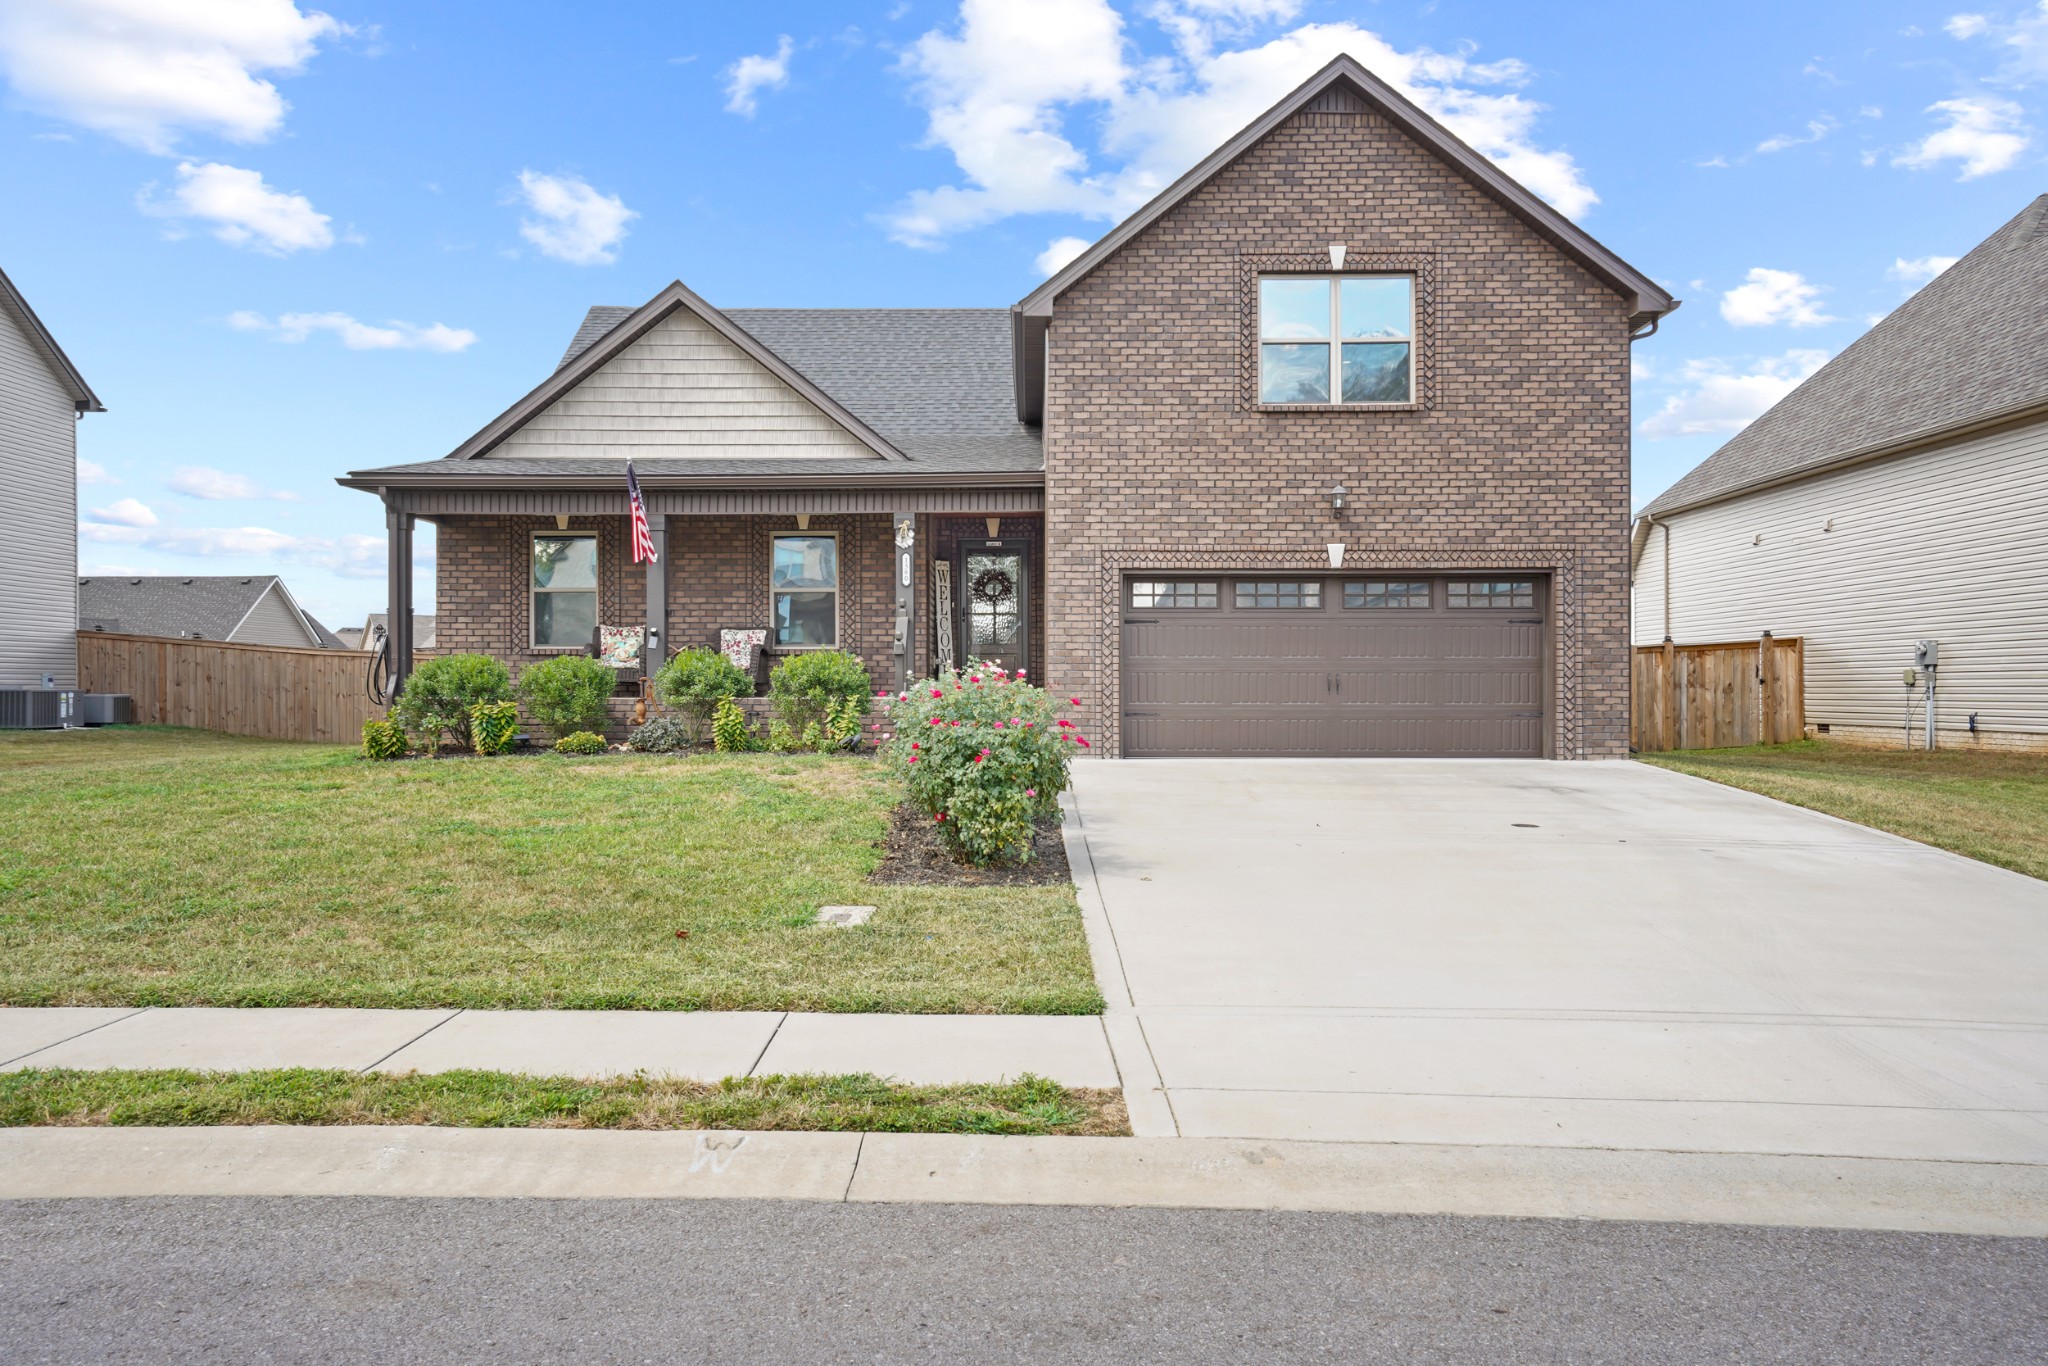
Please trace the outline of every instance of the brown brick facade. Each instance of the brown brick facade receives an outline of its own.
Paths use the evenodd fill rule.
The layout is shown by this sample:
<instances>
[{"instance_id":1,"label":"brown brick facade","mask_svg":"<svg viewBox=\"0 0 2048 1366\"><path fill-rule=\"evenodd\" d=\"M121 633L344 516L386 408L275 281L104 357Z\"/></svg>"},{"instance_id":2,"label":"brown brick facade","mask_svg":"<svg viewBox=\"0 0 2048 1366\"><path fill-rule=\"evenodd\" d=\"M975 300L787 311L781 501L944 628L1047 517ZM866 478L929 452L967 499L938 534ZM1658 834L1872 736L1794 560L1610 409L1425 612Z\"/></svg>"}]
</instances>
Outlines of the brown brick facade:
<instances>
[{"instance_id":1,"label":"brown brick facade","mask_svg":"<svg viewBox=\"0 0 2048 1366\"><path fill-rule=\"evenodd\" d=\"M1053 316L1045 414L1047 678L1082 697L1101 752L1118 752L1120 582L1126 571L1188 567L1329 569L1325 543L1347 545L1346 567L1540 570L1552 574L1552 753L1559 758L1626 756L1628 728L1627 572L1629 375L1627 303L1492 199L1374 114L1296 116L1189 196L1058 299ZM1246 259L1327 263L1327 244L1346 243L1355 268L1380 260L1428 262L1428 376L1415 404L1400 409L1277 411L1245 401L1247 290L1258 278ZM1350 508L1333 513L1328 492L1339 481L1351 490Z\"/></svg>"}]
</instances>

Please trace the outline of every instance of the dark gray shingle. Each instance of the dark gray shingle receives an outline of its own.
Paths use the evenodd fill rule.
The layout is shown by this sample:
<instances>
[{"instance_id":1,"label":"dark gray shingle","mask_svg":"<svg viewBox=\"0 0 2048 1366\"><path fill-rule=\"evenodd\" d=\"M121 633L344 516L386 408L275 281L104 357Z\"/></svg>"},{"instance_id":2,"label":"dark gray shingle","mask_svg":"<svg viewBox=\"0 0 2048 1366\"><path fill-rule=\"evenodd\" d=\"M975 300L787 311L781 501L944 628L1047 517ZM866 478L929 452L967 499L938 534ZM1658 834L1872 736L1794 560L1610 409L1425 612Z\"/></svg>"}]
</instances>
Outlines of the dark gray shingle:
<instances>
[{"instance_id":1,"label":"dark gray shingle","mask_svg":"<svg viewBox=\"0 0 2048 1366\"><path fill-rule=\"evenodd\" d=\"M276 580L274 576L119 577L96 576L79 579L79 622L81 629L133 634L225 640Z\"/></svg>"}]
</instances>

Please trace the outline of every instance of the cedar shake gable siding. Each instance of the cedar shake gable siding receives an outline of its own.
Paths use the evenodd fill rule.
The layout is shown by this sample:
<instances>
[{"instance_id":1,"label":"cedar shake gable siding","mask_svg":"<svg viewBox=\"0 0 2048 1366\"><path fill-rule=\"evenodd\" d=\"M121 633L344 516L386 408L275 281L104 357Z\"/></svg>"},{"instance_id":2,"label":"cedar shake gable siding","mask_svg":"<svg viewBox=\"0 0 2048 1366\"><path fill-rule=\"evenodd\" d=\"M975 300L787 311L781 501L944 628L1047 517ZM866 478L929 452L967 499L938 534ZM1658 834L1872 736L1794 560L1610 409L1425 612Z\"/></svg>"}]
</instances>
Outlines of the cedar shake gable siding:
<instances>
[{"instance_id":1,"label":"cedar shake gable siding","mask_svg":"<svg viewBox=\"0 0 2048 1366\"><path fill-rule=\"evenodd\" d=\"M1044 422L1049 680L1084 700L1086 726L1105 752L1118 753L1120 584L1131 570L1293 569L1329 576L1326 542L1346 543L1345 573L1369 568L1539 572L1551 576L1550 753L1554 758L1626 757L1628 730L1629 301L1480 188L1374 112L1308 112L1292 116L1072 285L1053 303ZM1258 264L1327 272L1329 243L1347 244L1347 272L1392 267L1417 272L1416 405L1386 410L1270 410L1247 402ZM1328 490L1340 481L1352 492L1345 512L1332 513Z\"/></svg>"}]
</instances>

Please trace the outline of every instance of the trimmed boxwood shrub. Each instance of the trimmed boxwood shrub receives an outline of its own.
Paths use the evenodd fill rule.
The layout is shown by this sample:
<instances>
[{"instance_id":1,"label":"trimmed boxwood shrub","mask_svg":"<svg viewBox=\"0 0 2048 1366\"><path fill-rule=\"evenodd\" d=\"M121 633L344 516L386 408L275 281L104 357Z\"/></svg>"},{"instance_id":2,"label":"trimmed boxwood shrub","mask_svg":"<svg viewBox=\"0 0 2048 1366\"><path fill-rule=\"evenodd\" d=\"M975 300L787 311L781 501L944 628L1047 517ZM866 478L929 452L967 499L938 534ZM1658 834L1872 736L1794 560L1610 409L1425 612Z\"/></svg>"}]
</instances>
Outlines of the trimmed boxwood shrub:
<instances>
[{"instance_id":1,"label":"trimmed boxwood shrub","mask_svg":"<svg viewBox=\"0 0 2048 1366\"><path fill-rule=\"evenodd\" d=\"M603 735L588 731L577 731L563 736L556 741L554 748L558 753L570 755L591 755L604 753L608 747Z\"/></svg>"},{"instance_id":2,"label":"trimmed boxwood shrub","mask_svg":"<svg viewBox=\"0 0 2048 1366\"><path fill-rule=\"evenodd\" d=\"M855 717L867 714L872 695L872 685L866 668L857 657L834 649L798 653L784 659L770 675L770 695L775 714L792 732L800 736L816 725L822 732L830 720L834 703L849 704L856 708Z\"/></svg>"},{"instance_id":3,"label":"trimmed boxwood shrub","mask_svg":"<svg viewBox=\"0 0 2048 1366\"><path fill-rule=\"evenodd\" d=\"M1026 861L1030 856L1034 821L1057 811L1057 797L1068 786L1070 755L1089 744L1063 716L1059 699L997 668L949 674L909 691L892 706L896 735L888 753L905 775L912 801L939 824L946 839L974 864Z\"/></svg>"},{"instance_id":4,"label":"trimmed boxwood shrub","mask_svg":"<svg viewBox=\"0 0 2048 1366\"><path fill-rule=\"evenodd\" d=\"M688 727L691 742L701 740L704 730L723 700L754 694L754 679L719 651L699 647L679 652L660 669L655 680L655 692L662 702L676 711Z\"/></svg>"},{"instance_id":5,"label":"trimmed boxwood shrub","mask_svg":"<svg viewBox=\"0 0 2048 1366\"><path fill-rule=\"evenodd\" d=\"M518 724L518 713L516 705L510 702L486 702L476 704L471 710L471 727L473 748L478 755L497 755L509 752L515 743Z\"/></svg>"},{"instance_id":6,"label":"trimmed boxwood shrub","mask_svg":"<svg viewBox=\"0 0 2048 1366\"><path fill-rule=\"evenodd\" d=\"M601 730L609 721L609 700L618 684L615 670L588 655L562 655L530 665L521 672L517 687L518 698L531 718L560 738L574 733Z\"/></svg>"},{"instance_id":7,"label":"trimmed boxwood shrub","mask_svg":"<svg viewBox=\"0 0 2048 1366\"><path fill-rule=\"evenodd\" d=\"M628 743L634 751L652 753L671 753L689 750L697 741L694 730L680 719L672 717L657 717L634 729L629 735Z\"/></svg>"},{"instance_id":8,"label":"trimmed boxwood shrub","mask_svg":"<svg viewBox=\"0 0 2048 1366\"><path fill-rule=\"evenodd\" d=\"M396 722L382 719L372 719L365 722L362 729L362 749L366 758L374 760L392 760L404 757L409 747L406 730Z\"/></svg>"},{"instance_id":9,"label":"trimmed boxwood shrub","mask_svg":"<svg viewBox=\"0 0 2048 1366\"><path fill-rule=\"evenodd\" d=\"M482 654L465 653L434 657L419 664L411 674L389 718L411 733L420 736L429 748L437 747L443 733L450 737L460 749L472 746L471 711L479 703L508 701L513 696L510 673L502 663Z\"/></svg>"}]
</instances>

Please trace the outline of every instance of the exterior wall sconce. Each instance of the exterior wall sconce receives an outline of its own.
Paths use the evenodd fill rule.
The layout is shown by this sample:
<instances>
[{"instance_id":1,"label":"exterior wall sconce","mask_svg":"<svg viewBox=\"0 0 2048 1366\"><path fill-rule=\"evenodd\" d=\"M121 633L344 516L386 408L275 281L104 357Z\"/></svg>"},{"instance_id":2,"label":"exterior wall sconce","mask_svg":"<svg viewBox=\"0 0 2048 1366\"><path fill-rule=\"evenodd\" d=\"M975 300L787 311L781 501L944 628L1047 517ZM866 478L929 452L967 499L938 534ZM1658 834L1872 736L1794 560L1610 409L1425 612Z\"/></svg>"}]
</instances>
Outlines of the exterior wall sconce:
<instances>
[{"instance_id":1,"label":"exterior wall sconce","mask_svg":"<svg viewBox=\"0 0 2048 1366\"><path fill-rule=\"evenodd\" d=\"M1347 247L1343 243L1334 243L1328 245L1328 252L1332 271L1339 271L1343 270Z\"/></svg>"},{"instance_id":2,"label":"exterior wall sconce","mask_svg":"<svg viewBox=\"0 0 2048 1366\"><path fill-rule=\"evenodd\" d=\"M1330 492L1331 507L1334 512L1340 512L1345 509L1350 492L1343 484L1339 483L1334 486Z\"/></svg>"}]
</instances>

